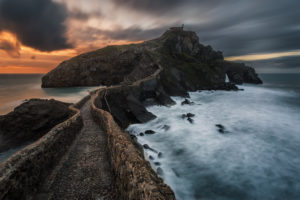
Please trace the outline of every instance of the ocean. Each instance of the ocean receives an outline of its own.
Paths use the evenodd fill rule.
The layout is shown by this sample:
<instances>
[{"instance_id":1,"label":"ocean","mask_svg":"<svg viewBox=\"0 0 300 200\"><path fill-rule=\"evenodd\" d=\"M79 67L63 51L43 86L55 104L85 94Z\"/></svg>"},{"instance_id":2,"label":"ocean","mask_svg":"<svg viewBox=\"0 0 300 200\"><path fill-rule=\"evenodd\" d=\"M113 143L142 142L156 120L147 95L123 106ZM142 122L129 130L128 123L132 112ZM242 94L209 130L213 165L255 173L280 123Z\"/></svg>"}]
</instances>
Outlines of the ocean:
<instances>
[{"instance_id":1,"label":"ocean","mask_svg":"<svg viewBox=\"0 0 300 200\"><path fill-rule=\"evenodd\" d=\"M38 98L49 99L53 98L58 100L71 103L75 103L88 94L88 91L96 88L94 87L85 87L63 88L41 88L41 82L42 74L0 74L0 115L6 114L11 111L17 106L22 103L25 99Z\"/></svg>"},{"instance_id":2,"label":"ocean","mask_svg":"<svg viewBox=\"0 0 300 200\"><path fill-rule=\"evenodd\" d=\"M162 157L159 158L157 153L150 150L145 150L145 157L153 156L154 160L149 160L156 171L160 166L163 172L161 176L165 181L175 192L177 199L182 200L194 200L198 199L209 200L240 200L244 199L255 200L299 200L300 194L300 74L261 74L260 77L264 80L264 85L243 85L238 87L245 91L207 91L191 92L190 94L193 105L180 105L184 98L172 97L177 104L171 107L157 106L148 107L149 111L155 114L157 118L145 124L133 124L127 130L138 137L138 143L147 144L158 152L162 152ZM193 124L181 116L187 113L195 114ZM139 133L151 129L157 133L151 135L139 136ZM218 123L224 127L224 133L219 133Z\"/></svg>"}]
</instances>

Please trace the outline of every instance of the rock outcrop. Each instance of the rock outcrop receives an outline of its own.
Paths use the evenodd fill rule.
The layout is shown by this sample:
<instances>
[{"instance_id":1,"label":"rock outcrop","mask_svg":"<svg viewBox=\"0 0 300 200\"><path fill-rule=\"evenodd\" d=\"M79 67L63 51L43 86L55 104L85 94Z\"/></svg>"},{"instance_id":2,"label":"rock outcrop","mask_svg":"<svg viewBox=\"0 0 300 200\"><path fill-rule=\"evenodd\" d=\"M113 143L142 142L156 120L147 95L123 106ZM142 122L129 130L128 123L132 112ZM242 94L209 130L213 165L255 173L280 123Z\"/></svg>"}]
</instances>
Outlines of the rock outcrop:
<instances>
[{"instance_id":1,"label":"rock outcrop","mask_svg":"<svg viewBox=\"0 0 300 200\"><path fill-rule=\"evenodd\" d=\"M186 91L194 91L200 89L217 89L228 88L228 85L224 86L226 72L233 82L243 82L260 83L259 79L256 74L253 68L225 61L221 52L215 51L209 46L205 46L199 43L199 39L196 33L191 31L185 31L181 29L170 29L159 38L138 44L115 46L109 46L102 49L77 56L67 61L62 62L59 66L47 74L42 79L42 87L56 87L112 85L123 83L131 83L146 77L152 74L161 66L162 70L161 74L161 82L164 89L169 95L179 95L183 96L187 94ZM234 73L240 74L241 79L232 77L237 77Z\"/></svg>"},{"instance_id":2,"label":"rock outcrop","mask_svg":"<svg viewBox=\"0 0 300 200\"><path fill-rule=\"evenodd\" d=\"M253 69L244 65L225 61L221 52L215 51L209 46L205 46L199 43L199 39L196 33L191 31L185 31L181 29L169 29L159 38L138 44L117 46L111 46L92 52L80 55L62 63L55 69L43 77L42 82L42 87L62 87L73 86L104 85L108 86L113 85L117 87L111 87L106 91L101 93L98 101L102 108L112 114L115 120L121 128L125 128L132 123L143 123L156 117L145 109L145 105L148 105L150 99L154 104L167 105L175 104L169 96L188 96L188 91L205 90L239 90L234 84L243 82L252 83L260 83L256 73ZM225 83L226 72L232 83ZM233 72L242 77L239 82L236 74L232 76Z\"/></svg>"},{"instance_id":3,"label":"rock outcrop","mask_svg":"<svg viewBox=\"0 0 300 200\"><path fill-rule=\"evenodd\" d=\"M235 84L249 83L256 84L262 84L262 81L258 76L253 68L247 66L243 63L224 62L225 64L225 70L228 77L230 81L231 82Z\"/></svg>"},{"instance_id":4,"label":"rock outcrop","mask_svg":"<svg viewBox=\"0 0 300 200\"><path fill-rule=\"evenodd\" d=\"M0 146L0 152L7 150L9 148L13 148L27 143L32 142L38 139L48 132L52 128L56 125L64 121L74 114L74 111L69 109L69 104L53 100L32 99L28 101L15 108L13 112L11 112L6 115L0 116L0 135L1 139Z\"/></svg>"}]
</instances>

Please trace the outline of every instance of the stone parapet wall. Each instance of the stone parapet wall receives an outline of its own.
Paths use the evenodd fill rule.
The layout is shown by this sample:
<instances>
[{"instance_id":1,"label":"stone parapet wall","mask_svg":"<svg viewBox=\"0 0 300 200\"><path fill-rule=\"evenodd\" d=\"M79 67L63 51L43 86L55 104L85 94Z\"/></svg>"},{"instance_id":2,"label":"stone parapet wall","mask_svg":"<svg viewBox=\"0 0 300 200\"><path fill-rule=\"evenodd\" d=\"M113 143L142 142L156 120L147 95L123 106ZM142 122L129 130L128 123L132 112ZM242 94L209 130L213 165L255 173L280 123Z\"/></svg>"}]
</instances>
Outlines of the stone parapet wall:
<instances>
[{"instance_id":1,"label":"stone parapet wall","mask_svg":"<svg viewBox=\"0 0 300 200\"><path fill-rule=\"evenodd\" d=\"M65 153L75 137L83 125L79 110L70 105L70 109L73 110L75 114L67 120L57 125L46 134L38 140L30 145L19 151L2 163L0 165L0 200L7 200L22 199L31 199L34 194L44 179Z\"/></svg>"},{"instance_id":2,"label":"stone parapet wall","mask_svg":"<svg viewBox=\"0 0 300 200\"><path fill-rule=\"evenodd\" d=\"M171 200L175 199L174 193L170 187L164 183L163 179L158 176L151 166L149 162L144 159L143 153L136 148L129 135L122 130L115 121L112 115L108 112L102 109L103 106L101 102L106 102L106 100L102 101L108 90L113 90L125 87L120 85L99 89L96 94L92 96L92 107L91 111L94 119L103 129L107 135L107 142L111 160L111 165L116 176L116 184L118 185L122 199L127 200ZM127 86L128 87L139 87L146 82L157 78L161 70L160 69L152 75L144 79Z\"/></svg>"}]
</instances>

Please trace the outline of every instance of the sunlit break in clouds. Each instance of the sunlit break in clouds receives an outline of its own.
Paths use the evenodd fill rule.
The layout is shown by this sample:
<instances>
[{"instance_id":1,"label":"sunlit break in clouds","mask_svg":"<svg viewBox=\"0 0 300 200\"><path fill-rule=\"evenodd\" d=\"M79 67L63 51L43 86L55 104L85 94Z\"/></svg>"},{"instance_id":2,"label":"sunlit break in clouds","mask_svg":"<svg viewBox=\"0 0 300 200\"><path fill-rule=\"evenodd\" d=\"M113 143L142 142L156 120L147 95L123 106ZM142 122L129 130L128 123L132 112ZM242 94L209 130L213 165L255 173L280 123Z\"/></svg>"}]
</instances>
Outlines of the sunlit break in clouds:
<instances>
[{"instance_id":1,"label":"sunlit break in clouds","mask_svg":"<svg viewBox=\"0 0 300 200\"><path fill-rule=\"evenodd\" d=\"M257 0L248 1L244 0L151 0L28 0L0 0L0 73L45 73L57 66L61 61L84 52L94 50L108 45L132 43L140 42L160 36L169 27L184 24L186 29L196 31L201 42L223 52L224 56L231 60L244 60L257 69L258 72L277 72L278 68L274 59L285 58L298 60L299 55L292 52L300 52L300 11L300 2L292 0L281 1L277 0L267 0L263 1ZM279 71L300 72L300 65L292 66L283 63ZM264 66L262 62L255 62L259 60L268 60L268 67Z\"/></svg>"}]
</instances>

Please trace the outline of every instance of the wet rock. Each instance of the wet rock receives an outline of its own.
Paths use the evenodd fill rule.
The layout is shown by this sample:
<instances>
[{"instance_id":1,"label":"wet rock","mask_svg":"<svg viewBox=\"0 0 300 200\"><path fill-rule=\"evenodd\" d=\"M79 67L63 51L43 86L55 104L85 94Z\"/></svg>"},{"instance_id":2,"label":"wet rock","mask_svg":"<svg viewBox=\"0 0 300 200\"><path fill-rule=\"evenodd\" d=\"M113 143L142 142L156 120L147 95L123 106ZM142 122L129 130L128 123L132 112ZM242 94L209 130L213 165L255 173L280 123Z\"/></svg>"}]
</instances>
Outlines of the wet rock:
<instances>
[{"instance_id":1,"label":"wet rock","mask_svg":"<svg viewBox=\"0 0 300 200\"><path fill-rule=\"evenodd\" d=\"M226 133L228 133L228 131L226 131L224 126L221 124L216 124L216 128L217 127L219 132L223 134Z\"/></svg>"},{"instance_id":2,"label":"wet rock","mask_svg":"<svg viewBox=\"0 0 300 200\"><path fill-rule=\"evenodd\" d=\"M186 98L182 103L181 101L181 105L192 105L195 103L193 102L192 102L188 99Z\"/></svg>"},{"instance_id":3,"label":"wet rock","mask_svg":"<svg viewBox=\"0 0 300 200\"><path fill-rule=\"evenodd\" d=\"M195 116L195 114L189 113L188 112L186 116L189 118L191 118Z\"/></svg>"},{"instance_id":4,"label":"wet rock","mask_svg":"<svg viewBox=\"0 0 300 200\"><path fill-rule=\"evenodd\" d=\"M152 151L156 153L158 153L155 149L151 148L148 144L144 144L143 146L144 148Z\"/></svg>"},{"instance_id":5,"label":"wet rock","mask_svg":"<svg viewBox=\"0 0 300 200\"><path fill-rule=\"evenodd\" d=\"M154 157L150 155L149 158L150 160L154 160Z\"/></svg>"},{"instance_id":6,"label":"wet rock","mask_svg":"<svg viewBox=\"0 0 300 200\"><path fill-rule=\"evenodd\" d=\"M195 114L189 113L185 114L182 114L181 118L182 116L182 119L188 118L191 118L195 116Z\"/></svg>"},{"instance_id":7,"label":"wet rock","mask_svg":"<svg viewBox=\"0 0 300 200\"><path fill-rule=\"evenodd\" d=\"M135 135L131 134L130 135L131 139L136 141L137 139L137 137Z\"/></svg>"},{"instance_id":8,"label":"wet rock","mask_svg":"<svg viewBox=\"0 0 300 200\"><path fill-rule=\"evenodd\" d=\"M217 127L220 129L224 129L225 127L221 124L216 124L216 128Z\"/></svg>"},{"instance_id":9,"label":"wet rock","mask_svg":"<svg viewBox=\"0 0 300 200\"><path fill-rule=\"evenodd\" d=\"M167 131L171 128L170 127L169 125L165 125L161 128L164 129L166 131Z\"/></svg>"},{"instance_id":10,"label":"wet rock","mask_svg":"<svg viewBox=\"0 0 300 200\"><path fill-rule=\"evenodd\" d=\"M138 134L141 136L144 136L144 133L142 132Z\"/></svg>"},{"instance_id":11,"label":"wet rock","mask_svg":"<svg viewBox=\"0 0 300 200\"><path fill-rule=\"evenodd\" d=\"M154 165L159 166L162 164L159 162L154 162Z\"/></svg>"},{"instance_id":12,"label":"wet rock","mask_svg":"<svg viewBox=\"0 0 300 200\"><path fill-rule=\"evenodd\" d=\"M162 168L158 167L157 170L157 174L162 176L163 175L163 171Z\"/></svg>"},{"instance_id":13,"label":"wet rock","mask_svg":"<svg viewBox=\"0 0 300 200\"><path fill-rule=\"evenodd\" d=\"M151 130L147 130L146 129L145 134L149 135L150 134L155 134L155 131Z\"/></svg>"},{"instance_id":14,"label":"wet rock","mask_svg":"<svg viewBox=\"0 0 300 200\"><path fill-rule=\"evenodd\" d=\"M74 114L69 108L70 104L54 100L31 99L26 101L11 112L6 115L0 116L0 136L1 140L0 145L0 152L7 150L11 148L17 147L26 143L35 141L41 137L49 131L56 125L64 121Z\"/></svg>"},{"instance_id":15,"label":"wet rock","mask_svg":"<svg viewBox=\"0 0 300 200\"><path fill-rule=\"evenodd\" d=\"M163 156L162 152L159 152L158 154L158 158L162 158Z\"/></svg>"},{"instance_id":16,"label":"wet rock","mask_svg":"<svg viewBox=\"0 0 300 200\"><path fill-rule=\"evenodd\" d=\"M192 124L194 121L192 118L188 117L187 120Z\"/></svg>"},{"instance_id":17,"label":"wet rock","mask_svg":"<svg viewBox=\"0 0 300 200\"><path fill-rule=\"evenodd\" d=\"M256 84L261 84L263 83L261 79L258 76L254 69L254 68L247 66L243 63L237 63L225 61L224 63L224 67L226 71L226 73L230 81L231 82L237 84L249 83Z\"/></svg>"}]
</instances>

